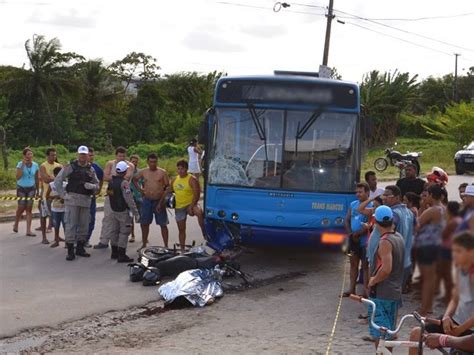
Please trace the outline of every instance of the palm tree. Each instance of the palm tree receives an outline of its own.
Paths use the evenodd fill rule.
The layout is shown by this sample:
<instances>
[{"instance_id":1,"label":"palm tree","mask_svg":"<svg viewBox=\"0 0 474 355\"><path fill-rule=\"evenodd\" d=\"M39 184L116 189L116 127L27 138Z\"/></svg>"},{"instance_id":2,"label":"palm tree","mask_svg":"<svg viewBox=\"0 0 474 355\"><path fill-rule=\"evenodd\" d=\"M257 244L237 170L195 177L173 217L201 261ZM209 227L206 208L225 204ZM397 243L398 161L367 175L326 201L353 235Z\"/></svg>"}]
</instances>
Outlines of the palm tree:
<instances>
[{"instance_id":1,"label":"palm tree","mask_svg":"<svg viewBox=\"0 0 474 355\"><path fill-rule=\"evenodd\" d=\"M409 73L401 73L396 70L393 74L389 72L382 74L377 71L373 71L364 77L361 87L361 110L364 115L373 119L374 127L373 133L369 140L370 145L376 144L393 140L396 136L398 125L398 118L400 113L411 104L417 96L417 90L416 75L410 78Z\"/></svg>"},{"instance_id":2,"label":"palm tree","mask_svg":"<svg viewBox=\"0 0 474 355\"><path fill-rule=\"evenodd\" d=\"M51 143L56 129L51 108L51 102L55 99L58 104L58 108L60 98L77 90L77 80L71 72L69 63L73 61L80 61L84 58L72 52L62 53L60 41L56 38L47 41L43 35L34 35L32 39L25 41L25 48L29 63L29 69L20 71L22 73L5 84L5 87L17 95L23 97L26 105L30 110L34 127L36 133L48 138Z\"/></svg>"}]
</instances>

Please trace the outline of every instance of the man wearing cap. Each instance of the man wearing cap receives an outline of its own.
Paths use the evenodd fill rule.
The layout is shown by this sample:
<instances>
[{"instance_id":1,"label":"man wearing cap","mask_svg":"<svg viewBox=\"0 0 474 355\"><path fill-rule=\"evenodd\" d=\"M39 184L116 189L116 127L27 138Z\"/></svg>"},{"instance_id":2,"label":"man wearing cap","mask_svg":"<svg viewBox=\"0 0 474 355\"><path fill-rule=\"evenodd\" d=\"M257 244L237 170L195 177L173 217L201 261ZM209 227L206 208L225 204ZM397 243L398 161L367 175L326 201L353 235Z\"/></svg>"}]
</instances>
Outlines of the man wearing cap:
<instances>
[{"instance_id":1,"label":"man wearing cap","mask_svg":"<svg viewBox=\"0 0 474 355\"><path fill-rule=\"evenodd\" d=\"M68 252L66 260L70 261L75 259L75 256L89 257L90 255L85 251L84 247L87 240L89 225L91 200L93 195L99 188L99 181L94 170L88 160L89 149L85 146L79 146L77 153L77 159L73 161L62 169L55 179L54 183L57 193L65 200L65 236ZM63 183L67 178L68 184L64 193ZM76 243L76 249L74 252L74 243Z\"/></svg>"},{"instance_id":2,"label":"man wearing cap","mask_svg":"<svg viewBox=\"0 0 474 355\"><path fill-rule=\"evenodd\" d=\"M395 329L398 309L401 299L401 289L404 267L404 242L402 236L398 233L393 231L393 211L387 206L379 206L375 211L374 215L376 228L381 236L376 249L375 262L370 266L369 293L370 299L376 304L375 323L380 326L383 326L389 329ZM369 333L376 340L375 347L377 348L380 335L379 331L371 327L369 322ZM369 319L372 315L372 308L369 308Z\"/></svg>"},{"instance_id":3,"label":"man wearing cap","mask_svg":"<svg viewBox=\"0 0 474 355\"><path fill-rule=\"evenodd\" d=\"M119 263L124 262L134 261L126 255L126 250L129 236L131 232L132 224L132 218L130 213L132 213L137 223L139 222L139 214L130 187L130 183L124 178L129 168L127 162L121 161L116 164L116 173L112 176L107 189L107 194L110 203L111 211L103 220L103 232L105 237L111 241L111 259L116 259Z\"/></svg>"},{"instance_id":4,"label":"man wearing cap","mask_svg":"<svg viewBox=\"0 0 474 355\"><path fill-rule=\"evenodd\" d=\"M113 179L111 178L116 175L116 168L117 164L123 161L131 168L133 168L133 164L126 160L127 152L127 148L120 146L116 148L115 153L116 158L107 162L104 169L104 175L103 180L109 182ZM104 249L108 248L109 243L109 239L106 238L103 227L102 227L99 244L94 245L94 249ZM104 200L104 219L111 212L110 203L107 195ZM130 181L133 173L133 169L128 169L124 179Z\"/></svg>"},{"instance_id":5,"label":"man wearing cap","mask_svg":"<svg viewBox=\"0 0 474 355\"><path fill-rule=\"evenodd\" d=\"M408 192L413 192L417 194L417 195L421 195L423 191L424 187L426 183L423 179L417 177L416 173L417 169L415 165L411 163L408 163L405 169L405 177L400 179L396 182L396 186L400 189L402 194L402 198Z\"/></svg>"}]
</instances>

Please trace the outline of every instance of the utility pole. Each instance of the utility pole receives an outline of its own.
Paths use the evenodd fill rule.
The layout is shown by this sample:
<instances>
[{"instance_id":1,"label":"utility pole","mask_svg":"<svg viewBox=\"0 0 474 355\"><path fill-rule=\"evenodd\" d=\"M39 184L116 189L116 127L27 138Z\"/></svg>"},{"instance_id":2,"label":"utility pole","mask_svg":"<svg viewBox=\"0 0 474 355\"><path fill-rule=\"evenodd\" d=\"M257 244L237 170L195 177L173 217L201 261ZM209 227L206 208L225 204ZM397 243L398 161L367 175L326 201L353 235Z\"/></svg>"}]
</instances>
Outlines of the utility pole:
<instances>
[{"instance_id":1,"label":"utility pole","mask_svg":"<svg viewBox=\"0 0 474 355\"><path fill-rule=\"evenodd\" d=\"M322 65L327 67L328 59L329 49L331 30L331 25L332 21L335 17L333 13L333 6L334 0L329 0L328 14L326 15L327 19L327 25L326 30L325 41L323 59Z\"/></svg>"},{"instance_id":2,"label":"utility pole","mask_svg":"<svg viewBox=\"0 0 474 355\"><path fill-rule=\"evenodd\" d=\"M457 80L458 74L457 76L458 66L458 57L461 54L455 53L455 70L454 77L453 94L453 98L456 103L458 100L458 91Z\"/></svg>"}]
</instances>

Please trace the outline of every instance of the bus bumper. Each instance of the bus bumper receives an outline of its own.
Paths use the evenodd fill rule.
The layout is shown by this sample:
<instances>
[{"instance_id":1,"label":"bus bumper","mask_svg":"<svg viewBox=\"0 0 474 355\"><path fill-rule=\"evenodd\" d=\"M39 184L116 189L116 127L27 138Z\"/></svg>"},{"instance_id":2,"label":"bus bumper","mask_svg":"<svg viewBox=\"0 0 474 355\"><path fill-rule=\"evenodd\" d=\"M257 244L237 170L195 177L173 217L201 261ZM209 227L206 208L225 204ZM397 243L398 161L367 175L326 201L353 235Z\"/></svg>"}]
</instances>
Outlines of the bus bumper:
<instances>
[{"instance_id":1,"label":"bus bumper","mask_svg":"<svg viewBox=\"0 0 474 355\"><path fill-rule=\"evenodd\" d=\"M322 228L316 229L301 229L274 227L251 226L212 219L206 219L207 244L212 248L218 251L232 248L234 245L239 244L250 246L291 247L309 247L335 249L341 249L346 239L346 235L343 228L336 228L326 229Z\"/></svg>"}]
</instances>

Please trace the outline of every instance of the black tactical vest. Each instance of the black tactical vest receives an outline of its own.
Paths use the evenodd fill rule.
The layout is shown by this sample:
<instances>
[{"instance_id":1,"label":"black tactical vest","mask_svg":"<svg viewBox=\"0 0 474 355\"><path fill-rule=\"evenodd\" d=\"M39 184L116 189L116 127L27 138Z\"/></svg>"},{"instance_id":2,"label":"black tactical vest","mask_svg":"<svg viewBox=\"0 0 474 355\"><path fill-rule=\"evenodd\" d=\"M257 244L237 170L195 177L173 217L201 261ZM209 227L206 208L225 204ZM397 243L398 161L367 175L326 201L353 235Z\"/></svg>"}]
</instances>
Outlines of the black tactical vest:
<instances>
[{"instance_id":1,"label":"black tactical vest","mask_svg":"<svg viewBox=\"0 0 474 355\"><path fill-rule=\"evenodd\" d=\"M124 180L124 176L112 176L112 180L108 183L107 193L109 197L111 207L114 212L122 212L127 210L128 206L123 196L122 189L121 185Z\"/></svg>"},{"instance_id":2,"label":"black tactical vest","mask_svg":"<svg viewBox=\"0 0 474 355\"><path fill-rule=\"evenodd\" d=\"M71 164L73 171L68 177L68 183L65 190L69 193L75 193L85 195L93 195L93 190L89 190L84 187L84 183L93 183L93 173L91 165L88 162L86 166L79 165L78 161L74 160Z\"/></svg>"}]
</instances>

